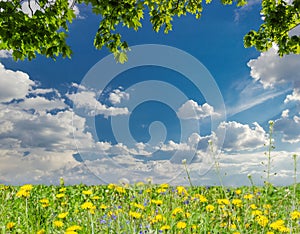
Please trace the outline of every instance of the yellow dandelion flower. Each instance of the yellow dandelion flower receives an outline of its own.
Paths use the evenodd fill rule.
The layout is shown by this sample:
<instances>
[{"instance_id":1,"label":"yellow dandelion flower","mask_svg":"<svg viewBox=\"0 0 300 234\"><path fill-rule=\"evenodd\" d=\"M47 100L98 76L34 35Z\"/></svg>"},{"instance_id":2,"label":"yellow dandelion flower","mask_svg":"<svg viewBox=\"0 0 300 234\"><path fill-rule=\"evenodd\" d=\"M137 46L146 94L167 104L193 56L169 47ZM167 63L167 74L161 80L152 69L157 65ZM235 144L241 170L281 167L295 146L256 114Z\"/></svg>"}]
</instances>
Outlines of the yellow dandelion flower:
<instances>
[{"instance_id":1,"label":"yellow dandelion flower","mask_svg":"<svg viewBox=\"0 0 300 234\"><path fill-rule=\"evenodd\" d=\"M183 209L179 207L176 207L172 212L172 216L174 216L178 214L179 213L183 213Z\"/></svg>"},{"instance_id":2,"label":"yellow dandelion flower","mask_svg":"<svg viewBox=\"0 0 300 234\"><path fill-rule=\"evenodd\" d=\"M157 191L157 193L165 193L167 190L164 188L158 188Z\"/></svg>"},{"instance_id":3,"label":"yellow dandelion flower","mask_svg":"<svg viewBox=\"0 0 300 234\"><path fill-rule=\"evenodd\" d=\"M170 230L172 228L168 225L164 225L159 229L163 231L166 230Z\"/></svg>"},{"instance_id":4,"label":"yellow dandelion flower","mask_svg":"<svg viewBox=\"0 0 300 234\"><path fill-rule=\"evenodd\" d=\"M240 234L240 232L233 232L233 234Z\"/></svg>"},{"instance_id":5,"label":"yellow dandelion flower","mask_svg":"<svg viewBox=\"0 0 300 234\"><path fill-rule=\"evenodd\" d=\"M125 193L126 192L125 188L124 188L120 186L116 186L116 188L115 188L118 193Z\"/></svg>"},{"instance_id":6,"label":"yellow dandelion flower","mask_svg":"<svg viewBox=\"0 0 300 234\"><path fill-rule=\"evenodd\" d=\"M31 191L33 189L33 185L31 184L26 184L22 186L21 186L20 190Z\"/></svg>"},{"instance_id":7,"label":"yellow dandelion flower","mask_svg":"<svg viewBox=\"0 0 300 234\"><path fill-rule=\"evenodd\" d=\"M222 222L221 224L220 222L220 227L222 228L227 226L227 223L226 222Z\"/></svg>"},{"instance_id":8,"label":"yellow dandelion flower","mask_svg":"<svg viewBox=\"0 0 300 234\"><path fill-rule=\"evenodd\" d=\"M269 231L265 234L274 234L274 232L270 231Z\"/></svg>"},{"instance_id":9,"label":"yellow dandelion flower","mask_svg":"<svg viewBox=\"0 0 300 234\"><path fill-rule=\"evenodd\" d=\"M93 209L94 206L92 202L86 202L82 204L81 207L83 209Z\"/></svg>"},{"instance_id":10,"label":"yellow dandelion flower","mask_svg":"<svg viewBox=\"0 0 300 234\"><path fill-rule=\"evenodd\" d=\"M278 220L274 222L273 221L270 225L270 229L271 228L275 230L279 230L279 228L284 227L284 221L282 220Z\"/></svg>"},{"instance_id":11,"label":"yellow dandelion flower","mask_svg":"<svg viewBox=\"0 0 300 234\"><path fill-rule=\"evenodd\" d=\"M293 211L290 215L292 220L299 219L300 217L300 212L298 211Z\"/></svg>"},{"instance_id":12,"label":"yellow dandelion flower","mask_svg":"<svg viewBox=\"0 0 300 234\"><path fill-rule=\"evenodd\" d=\"M265 209L270 209L271 207L271 205L269 204L264 204L263 207Z\"/></svg>"},{"instance_id":13,"label":"yellow dandelion flower","mask_svg":"<svg viewBox=\"0 0 300 234\"><path fill-rule=\"evenodd\" d=\"M66 217L68 214L68 212L66 212L58 214L58 218L62 219L66 218Z\"/></svg>"},{"instance_id":14,"label":"yellow dandelion flower","mask_svg":"<svg viewBox=\"0 0 300 234\"><path fill-rule=\"evenodd\" d=\"M163 215L159 214L155 216L154 219L154 220L158 222L165 221L166 219Z\"/></svg>"},{"instance_id":15,"label":"yellow dandelion flower","mask_svg":"<svg viewBox=\"0 0 300 234\"><path fill-rule=\"evenodd\" d=\"M72 225L74 226L70 226L69 229L68 227L66 231L75 231L83 229L81 227L77 225Z\"/></svg>"},{"instance_id":16,"label":"yellow dandelion flower","mask_svg":"<svg viewBox=\"0 0 300 234\"><path fill-rule=\"evenodd\" d=\"M253 199L254 195L252 194L246 194L242 197L245 197L243 198L249 200Z\"/></svg>"},{"instance_id":17,"label":"yellow dandelion flower","mask_svg":"<svg viewBox=\"0 0 300 234\"><path fill-rule=\"evenodd\" d=\"M256 208L257 210L257 206L255 204L251 204L250 207L250 208L255 210Z\"/></svg>"},{"instance_id":18,"label":"yellow dandelion flower","mask_svg":"<svg viewBox=\"0 0 300 234\"><path fill-rule=\"evenodd\" d=\"M221 205L224 204L222 205L226 205L230 204L230 201L228 199L217 199L217 203Z\"/></svg>"},{"instance_id":19,"label":"yellow dandelion flower","mask_svg":"<svg viewBox=\"0 0 300 234\"><path fill-rule=\"evenodd\" d=\"M161 200L156 200L152 199L151 202L152 203L158 205L162 205L163 201Z\"/></svg>"},{"instance_id":20,"label":"yellow dandelion flower","mask_svg":"<svg viewBox=\"0 0 300 234\"><path fill-rule=\"evenodd\" d=\"M187 217L188 219L191 215L191 213L187 212L185 214L186 219Z\"/></svg>"},{"instance_id":21,"label":"yellow dandelion flower","mask_svg":"<svg viewBox=\"0 0 300 234\"><path fill-rule=\"evenodd\" d=\"M94 200L98 200L102 197L95 195L97 196L93 196L92 199Z\"/></svg>"},{"instance_id":22,"label":"yellow dandelion flower","mask_svg":"<svg viewBox=\"0 0 300 234\"><path fill-rule=\"evenodd\" d=\"M185 222L179 221L176 226L178 229L182 229L186 228L187 224Z\"/></svg>"},{"instance_id":23,"label":"yellow dandelion flower","mask_svg":"<svg viewBox=\"0 0 300 234\"><path fill-rule=\"evenodd\" d=\"M18 197L25 197L25 198L30 196L30 192L28 190L24 190L22 189L18 191L16 195Z\"/></svg>"},{"instance_id":24,"label":"yellow dandelion flower","mask_svg":"<svg viewBox=\"0 0 300 234\"><path fill-rule=\"evenodd\" d=\"M140 219L142 215L141 214L141 213L130 211L129 212L129 216L130 216L136 219Z\"/></svg>"},{"instance_id":25,"label":"yellow dandelion flower","mask_svg":"<svg viewBox=\"0 0 300 234\"><path fill-rule=\"evenodd\" d=\"M234 191L236 192L235 193L238 195L239 195L243 192L239 189L238 189Z\"/></svg>"},{"instance_id":26,"label":"yellow dandelion flower","mask_svg":"<svg viewBox=\"0 0 300 234\"><path fill-rule=\"evenodd\" d=\"M236 229L236 227L237 229L236 224L231 224L230 227L232 229Z\"/></svg>"},{"instance_id":27,"label":"yellow dandelion flower","mask_svg":"<svg viewBox=\"0 0 300 234\"><path fill-rule=\"evenodd\" d=\"M170 186L168 185L170 184L164 183L160 185L161 188L166 189Z\"/></svg>"},{"instance_id":28,"label":"yellow dandelion flower","mask_svg":"<svg viewBox=\"0 0 300 234\"><path fill-rule=\"evenodd\" d=\"M103 210L107 209L108 206L107 206L103 204L101 204L100 207L100 209L104 209Z\"/></svg>"},{"instance_id":29,"label":"yellow dandelion flower","mask_svg":"<svg viewBox=\"0 0 300 234\"><path fill-rule=\"evenodd\" d=\"M195 198L198 198L199 199L201 203L207 202L208 201L206 197L202 195L198 194L195 194Z\"/></svg>"},{"instance_id":30,"label":"yellow dandelion flower","mask_svg":"<svg viewBox=\"0 0 300 234\"><path fill-rule=\"evenodd\" d=\"M185 187L181 186L177 186L176 188L178 195L188 195L187 191L186 191Z\"/></svg>"},{"instance_id":31,"label":"yellow dandelion flower","mask_svg":"<svg viewBox=\"0 0 300 234\"><path fill-rule=\"evenodd\" d=\"M136 203L133 203L132 205L137 208L142 210L145 209L144 205Z\"/></svg>"},{"instance_id":32,"label":"yellow dandelion flower","mask_svg":"<svg viewBox=\"0 0 300 234\"><path fill-rule=\"evenodd\" d=\"M45 198L41 199L40 198L40 203L49 203L49 199Z\"/></svg>"},{"instance_id":33,"label":"yellow dandelion flower","mask_svg":"<svg viewBox=\"0 0 300 234\"><path fill-rule=\"evenodd\" d=\"M257 216L262 215L262 211L258 210L254 210L250 213L253 213L251 214Z\"/></svg>"},{"instance_id":34,"label":"yellow dandelion flower","mask_svg":"<svg viewBox=\"0 0 300 234\"><path fill-rule=\"evenodd\" d=\"M35 234L45 234L46 233L44 229L42 229L36 232L38 233Z\"/></svg>"},{"instance_id":35,"label":"yellow dandelion flower","mask_svg":"<svg viewBox=\"0 0 300 234\"><path fill-rule=\"evenodd\" d=\"M231 203L237 207L241 207L242 205L242 200L240 199L234 199L231 201L233 202Z\"/></svg>"},{"instance_id":36,"label":"yellow dandelion flower","mask_svg":"<svg viewBox=\"0 0 300 234\"><path fill-rule=\"evenodd\" d=\"M59 220L57 220L53 222L54 226L57 227L61 227L65 224L61 221Z\"/></svg>"},{"instance_id":37,"label":"yellow dandelion flower","mask_svg":"<svg viewBox=\"0 0 300 234\"><path fill-rule=\"evenodd\" d=\"M63 193L58 193L60 194L56 194L56 198L61 198L65 196L65 194Z\"/></svg>"},{"instance_id":38,"label":"yellow dandelion flower","mask_svg":"<svg viewBox=\"0 0 300 234\"><path fill-rule=\"evenodd\" d=\"M256 216L255 220L260 226L265 227L267 225L268 221L269 221L267 217L263 215L260 215Z\"/></svg>"},{"instance_id":39,"label":"yellow dandelion flower","mask_svg":"<svg viewBox=\"0 0 300 234\"><path fill-rule=\"evenodd\" d=\"M8 229L12 229L15 225L15 222L8 222L6 225L7 230Z\"/></svg>"},{"instance_id":40,"label":"yellow dandelion flower","mask_svg":"<svg viewBox=\"0 0 300 234\"><path fill-rule=\"evenodd\" d=\"M209 204L209 205L206 206L206 211L211 212L216 208L214 206Z\"/></svg>"},{"instance_id":41,"label":"yellow dandelion flower","mask_svg":"<svg viewBox=\"0 0 300 234\"><path fill-rule=\"evenodd\" d=\"M117 186L114 184L109 184L108 187L108 189L113 189Z\"/></svg>"},{"instance_id":42,"label":"yellow dandelion flower","mask_svg":"<svg viewBox=\"0 0 300 234\"><path fill-rule=\"evenodd\" d=\"M64 188L60 188L59 191L61 193L65 192L66 190L65 186Z\"/></svg>"},{"instance_id":43,"label":"yellow dandelion flower","mask_svg":"<svg viewBox=\"0 0 300 234\"><path fill-rule=\"evenodd\" d=\"M85 190L81 192L83 193L81 194L87 195L91 195L93 192L90 190Z\"/></svg>"},{"instance_id":44,"label":"yellow dandelion flower","mask_svg":"<svg viewBox=\"0 0 300 234\"><path fill-rule=\"evenodd\" d=\"M78 232L74 231L66 231L65 234L78 234Z\"/></svg>"}]
</instances>

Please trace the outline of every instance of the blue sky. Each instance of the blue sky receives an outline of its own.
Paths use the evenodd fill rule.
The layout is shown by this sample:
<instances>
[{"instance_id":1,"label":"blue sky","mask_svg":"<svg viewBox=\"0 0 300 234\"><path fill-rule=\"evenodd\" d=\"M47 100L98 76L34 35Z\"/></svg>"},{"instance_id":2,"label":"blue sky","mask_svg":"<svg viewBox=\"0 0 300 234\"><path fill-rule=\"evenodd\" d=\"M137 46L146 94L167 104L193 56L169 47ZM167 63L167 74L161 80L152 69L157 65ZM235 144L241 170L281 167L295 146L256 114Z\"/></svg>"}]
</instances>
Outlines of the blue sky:
<instances>
[{"instance_id":1,"label":"blue sky","mask_svg":"<svg viewBox=\"0 0 300 234\"><path fill-rule=\"evenodd\" d=\"M33 61L13 61L8 51L0 51L0 183L18 184L27 183L58 183L60 176L69 184L84 182L88 184L115 183L124 180L131 182L151 180L156 183L187 184L181 160L186 159L194 184L203 185L221 184L213 167L215 158L220 162L220 171L224 184L234 186L250 184L246 176L251 174L256 184L262 184L266 175L262 163L266 161L265 153L270 120L274 121L275 150L272 154L272 172L278 175L270 177L275 184L290 184L293 176L293 164L292 155L300 151L300 119L299 106L300 98L299 55L277 56L275 47L264 53L259 53L254 48L244 49L243 37L250 29L257 29L261 22L259 1L250 1L248 6L240 8L213 3L205 6L200 21L189 15L173 21L173 30L167 34L154 32L146 16L141 29L137 32L123 28L118 29L132 49L128 54L129 60L125 65L117 64L106 49L96 50L93 46L93 40L100 18L92 14L89 8L83 5L76 8L77 18L70 26L68 41L74 53L71 59L58 58L56 62L39 56ZM290 33L299 34L299 27ZM213 150L209 147L208 142L212 142Z\"/></svg>"}]
</instances>

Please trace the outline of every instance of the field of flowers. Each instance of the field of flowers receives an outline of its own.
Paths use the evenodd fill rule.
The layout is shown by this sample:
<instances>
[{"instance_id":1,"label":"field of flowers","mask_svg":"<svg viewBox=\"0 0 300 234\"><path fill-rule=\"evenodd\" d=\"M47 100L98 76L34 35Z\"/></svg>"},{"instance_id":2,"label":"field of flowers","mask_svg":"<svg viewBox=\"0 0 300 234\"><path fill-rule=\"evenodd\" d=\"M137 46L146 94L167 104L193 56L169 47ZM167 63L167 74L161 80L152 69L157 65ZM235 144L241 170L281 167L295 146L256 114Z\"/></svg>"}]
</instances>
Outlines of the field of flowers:
<instances>
[{"instance_id":1,"label":"field of flowers","mask_svg":"<svg viewBox=\"0 0 300 234\"><path fill-rule=\"evenodd\" d=\"M300 233L300 220L299 197L300 186L295 184L288 187L274 187L269 184L263 187L251 187L227 188L220 186L207 187L197 186L184 187L180 186L174 187L167 184L154 185L150 184L138 183L134 185L120 185L116 184L89 186L83 184L70 186L56 186L34 185L12 186L0 185L0 227L1 233L39 233L66 233L70 234L83 233L174 233L264 233L268 234L277 233Z\"/></svg>"}]
</instances>

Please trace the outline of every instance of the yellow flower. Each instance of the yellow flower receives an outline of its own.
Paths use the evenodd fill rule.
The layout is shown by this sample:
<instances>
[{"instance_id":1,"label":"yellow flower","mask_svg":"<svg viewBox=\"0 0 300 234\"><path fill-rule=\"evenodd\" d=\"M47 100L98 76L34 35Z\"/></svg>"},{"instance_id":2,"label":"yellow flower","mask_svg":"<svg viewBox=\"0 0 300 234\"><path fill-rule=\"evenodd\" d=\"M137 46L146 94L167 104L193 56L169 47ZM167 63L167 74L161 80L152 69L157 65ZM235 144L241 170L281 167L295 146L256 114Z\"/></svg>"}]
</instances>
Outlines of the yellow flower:
<instances>
[{"instance_id":1,"label":"yellow flower","mask_svg":"<svg viewBox=\"0 0 300 234\"><path fill-rule=\"evenodd\" d=\"M22 190L22 189L18 191L16 195L18 197L29 197L30 196L30 192L26 190Z\"/></svg>"},{"instance_id":2,"label":"yellow flower","mask_svg":"<svg viewBox=\"0 0 300 234\"><path fill-rule=\"evenodd\" d=\"M239 195L243 192L239 189L238 189L234 192L238 195Z\"/></svg>"},{"instance_id":3,"label":"yellow flower","mask_svg":"<svg viewBox=\"0 0 300 234\"><path fill-rule=\"evenodd\" d=\"M174 216L179 213L183 213L183 209L179 207L178 207L174 209L172 213L172 216Z\"/></svg>"},{"instance_id":4,"label":"yellow flower","mask_svg":"<svg viewBox=\"0 0 300 234\"><path fill-rule=\"evenodd\" d=\"M64 188L60 188L59 191L61 193L65 192L66 190L65 186Z\"/></svg>"},{"instance_id":5,"label":"yellow flower","mask_svg":"<svg viewBox=\"0 0 300 234\"><path fill-rule=\"evenodd\" d=\"M81 192L83 193L81 194L87 195L91 195L93 192L90 190L85 190Z\"/></svg>"},{"instance_id":6,"label":"yellow flower","mask_svg":"<svg viewBox=\"0 0 300 234\"><path fill-rule=\"evenodd\" d=\"M100 208L104 210L107 209L107 206L103 204L102 205L101 203Z\"/></svg>"},{"instance_id":7,"label":"yellow flower","mask_svg":"<svg viewBox=\"0 0 300 234\"><path fill-rule=\"evenodd\" d=\"M214 206L209 204L209 205L206 206L206 211L211 212L213 211L215 207Z\"/></svg>"},{"instance_id":8,"label":"yellow flower","mask_svg":"<svg viewBox=\"0 0 300 234\"><path fill-rule=\"evenodd\" d=\"M237 228L235 224L231 224L230 227L232 229L236 229Z\"/></svg>"},{"instance_id":9,"label":"yellow flower","mask_svg":"<svg viewBox=\"0 0 300 234\"><path fill-rule=\"evenodd\" d=\"M255 220L260 226L265 227L266 226L268 222L268 218L267 217L263 215L258 215L260 216L256 216Z\"/></svg>"},{"instance_id":10,"label":"yellow flower","mask_svg":"<svg viewBox=\"0 0 300 234\"><path fill-rule=\"evenodd\" d=\"M58 193L60 194L56 194L56 198L61 198L65 196L65 194L63 193Z\"/></svg>"},{"instance_id":11,"label":"yellow flower","mask_svg":"<svg viewBox=\"0 0 300 234\"><path fill-rule=\"evenodd\" d=\"M124 188L120 186L116 186L115 188L118 193L125 193L126 192L125 188Z\"/></svg>"},{"instance_id":12,"label":"yellow flower","mask_svg":"<svg viewBox=\"0 0 300 234\"><path fill-rule=\"evenodd\" d=\"M166 189L170 186L168 185L170 184L164 183L160 185L161 188Z\"/></svg>"},{"instance_id":13,"label":"yellow flower","mask_svg":"<svg viewBox=\"0 0 300 234\"><path fill-rule=\"evenodd\" d=\"M141 213L130 211L129 212L129 216L133 217L133 218L137 219L141 218Z\"/></svg>"},{"instance_id":14,"label":"yellow flower","mask_svg":"<svg viewBox=\"0 0 300 234\"><path fill-rule=\"evenodd\" d=\"M203 203L208 201L206 197L202 195L198 194L196 194L195 197L199 199L201 203L202 202Z\"/></svg>"},{"instance_id":15,"label":"yellow flower","mask_svg":"<svg viewBox=\"0 0 300 234\"><path fill-rule=\"evenodd\" d=\"M240 234L240 232L233 232L233 234Z\"/></svg>"},{"instance_id":16,"label":"yellow flower","mask_svg":"<svg viewBox=\"0 0 300 234\"><path fill-rule=\"evenodd\" d=\"M54 226L57 227L62 227L64 225L62 221L58 220L57 220L53 222Z\"/></svg>"},{"instance_id":17,"label":"yellow flower","mask_svg":"<svg viewBox=\"0 0 300 234\"><path fill-rule=\"evenodd\" d=\"M251 204L250 207L252 209L257 209L257 206L255 204Z\"/></svg>"},{"instance_id":18,"label":"yellow flower","mask_svg":"<svg viewBox=\"0 0 300 234\"><path fill-rule=\"evenodd\" d=\"M31 191L33 189L33 185L29 184L24 184L26 185L21 186L20 190Z\"/></svg>"},{"instance_id":19,"label":"yellow flower","mask_svg":"<svg viewBox=\"0 0 300 234\"><path fill-rule=\"evenodd\" d=\"M37 234L45 234L46 233L44 229L40 229L42 230L37 231Z\"/></svg>"},{"instance_id":20,"label":"yellow flower","mask_svg":"<svg viewBox=\"0 0 300 234\"><path fill-rule=\"evenodd\" d=\"M67 229L66 231L75 231L83 229L81 227L77 225L74 225L68 228Z\"/></svg>"},{"instance_id":21,"label":"yellow flower","mask_svg":"<svg viewBox=\"0 0 300 234\"><path fill-rule=\"evenodd\" d=\"M171 227L168 225L164 225L159 229L163 231L166 230L170 230Z\"/></svg>"},{"instance_id":22,"label":"yellow flower","mask_svg":"<svg viewBox=\"0 0 300 234\"><path fill-rule=\"evenodd\" d=\"M151 203L158 205L162 205L163 201L161 200L153 200L155 199L151 200Z\"/></svg>"},{"instance_id":23,"label":"yellow flower","mask_svg":"<svg viewBox=\"0 0 300 234\"><path fill-rule=\"evenodd\" d=\"M74 231L66 231L65 234L78 234L78 232Z\"/></svg>"},{"instance_id":24,"label":"yellow flower","mask_svg":"<svg viewBox=\"0 0 300 234\"><path fill-rule=\"evenodd\" d=\"M7 230L8 229L12 229L15 225L15 223L13 222L8 222L6 225Z\"/></svg>"},{"instance_id":25,"label":"yellow flower","mask_svg":"<svg viewBox=\"0 0 300 234\"><path fill-rule=\"evenodd\" d=\"M250 200L255 196L252 194L245 194L244 197L244 199Z\"/></svg>"},{"instance_id":26,"label":"yellow flower","mask_svg":"<svg viewBox=\"0 0 300 234\"><path fill-rule=\"evenodd\" d=\"M188 195L187 191L186 191L185 187L181 186L177 186L176 188L178 195Z\"/></svg>"},{"instance_id":27,"label":"yellow flower","mask_svg":"<svg viewBox=\"0 0 300 234\"><path fill-rule=\"evenodd\" d=\"M167 190L163 188L158 188L157 191L157 193L165 193Z\"/></svg>"},{"instance_id":28,"label":"yellow flower","mask_svg":"<svg viewBox=\"0 0 300 234\"><path fill-rule=\"evenodd\" d=\"M132 205L137 208L142 210L146 208L142 205L137 203L133 203Z\"/></svg>"},{"instance_id":29,"label":"yellow flower","mask_svg":"<svg viewBox=\"0 0 300 234\"><path fill-rule=\"evenodd\" d=\"M227 199L217 199L217 203L221 205L223 204L226 205L230 204L230 201Z\"/></svg>"},{"instance_id":30,"label":"yellow flower","mask_svg":"<svg viewBox=\"0 0 300 234\"><path fill-rule=\"evenodd\" d=\"M279 230L281 227L284 227L284 221L282 220L278 220L270 224L270 227L275 230Z\"/></svg>"},{"instance_id":31,"label":"yellow flower","mask_svg":"<svg viewBox=\"0 0 300 234\"><path fill-rule=\"evenodd\" d=\"M95 200L99 200L100 198L100 197L96 195L97 196L93 196L92 199Z\"/></svg>"},{"instance_id":32,"label":"yellow flower","mask_svg":"<svg viewBox=\"0 0 300 234\"><path fill-rule=\"evenodd\" d=\"M63 219L68 215L68 212L66 212L58 214L58 218Z\"/></svg>"},{"instance_id":33,"label":"yellow flower","mask_svg":"<svg viewBox=\"0 0 300 234\"><path fill-rule=\"evenodd\" d=\"M186 228L187 224L185 222L179 221L176 226L178 229L182 229Z\"/></svg>"},{"instance_id":34,"label":"yellow flower","mask_svg":"<svg viewBox=\"0 0 300 234\"><path fill-rule=\"evenodd\" d=\"M240 199L233 199L232 202L232 204L238 207L241 207L242 203L242 200Z\"/></svg>"},{"instance_id":35,"label":"yellow flower","mask_svg":"<svg viewBox=\"0 0 300 234\"><path fill-rule=\"evenodd\" d=\"M263 208L268 209L272 208L271 207L271 205L269 204L265 204L264 203Z\"/></svg>"},{"instance_id":36,"label":"yellow flower","mask_svg":"<svg viewBox=\"0 0 300 234\"><path fill-rule=\"evenodd\" d=\"M49 199L45 198L44 198L40 200L40 203L49 203Z\"/></svg>"},{"instance_id":37,"label":"yellow flower","mask_svg":"<svg viewBox=\"0 0 300 234\"><path fill-rule=\"evenodd\" d=\"M252 215L261 215L262 213L262 211L258 210L254 210L253 212L252 210Z\"/></svg>"},{"instance_id":38,"label":"yellow flower","mask_svg":"<svg viewBox=\"0 0 300 234\"><path fill-rule=\"evenodd\" d=\"M300 212L298 211L293 211L290 215L292 220L299 219L300 217Z\"/></svg>"},{"instance_id":39,"label":"yellow flower","mask_svg":"<svg viewBox=\"0 0 300 234\"><path fill-rule=\"evenodd\" d=\"M269 231L265 234L274 234L274 232L270 231Z\"/></svg>"},{"instance_id":40,"label":"yellow flower","mask_svg":"<svg viewBox=\"0 0 300 234\"><path fill-rule=\"evenodd\" d=\"M86 202L82 204L81 207L83 209L95 209L95 205L94 207L93 203L90 202Z\"/></svg>"}]
</instances>

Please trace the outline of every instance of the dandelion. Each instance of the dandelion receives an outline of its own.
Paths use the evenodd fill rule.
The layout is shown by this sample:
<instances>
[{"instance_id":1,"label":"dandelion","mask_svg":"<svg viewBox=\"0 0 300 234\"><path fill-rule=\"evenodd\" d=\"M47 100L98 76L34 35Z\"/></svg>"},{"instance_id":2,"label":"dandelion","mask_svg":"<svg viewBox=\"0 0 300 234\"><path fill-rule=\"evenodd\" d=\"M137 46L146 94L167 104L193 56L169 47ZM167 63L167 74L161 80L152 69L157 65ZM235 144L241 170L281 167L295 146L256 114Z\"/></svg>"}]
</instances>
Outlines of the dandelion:
<instances>
[{"instance_id":1,"label":"dandelion","mask_svg":"<svg viewBox=\"0 0 300 234\"><path fill-rule=\"evenodd\" d=\"M300 212L298 211L293 211L290 215L292 220L299 219L300 217Z\"/></svg>"},{"instance_id":2,"label":"dandelion","mask_svg":"<svg viewBox=\"0 0 300 234\"><path fill-rule=\"evenodd\" d=\"M65 194L63 193L58 193L60 194L56 194L56 198L61 198L65 196Z\"/></svg>"},{"instance_id":3,"label":"dandelion","mask_svg":"<svg viewBox=\"0 0 300 234\"><path fill-rule=\"evenodd\" d=\"M97 196L93 196L92 198L93 200L97 200L102 199L100 197L96 195Z\"/></svg>"},{"instance_id":4,"label":"dandelion","mask_svg":"<svg viewBox=\"0 0 300 234\"><path fill-rule=\"evenodd\" d=\"M15 226L15 223L13 222L9 222L6 224L6 228L10 230L11 229Z\"/></svg>"},{"instance_id":5,"label":"dandelion","mask_svg":"<svg viewBox=\"0 0 300 234\"><path fill-rule=\"evenodd\" d=\"M22 189L18 191L16 195L18 197L25 197L26 198L30 196L30 192L26 190L22 190Z\"/></svg>"},{"instance_id":6,"label":"dandelion","mask_svg":"<svg viewBox=\"0 0 300 234\"><path fill-rule=\"evenodd\" d=\"M250 208L255 210L256 208L257 210L257 206L255 204L251 204L250 207Z\"/></svg>"},{"instance_id":7,"label":"dandelion","mask_svg":"<svg viewBox=\"0 0 300 234\"><path fill-rule=\"evenodd\" d=\"M68 227L66 231L75 231L83 229L81 227L77 225L72 225L74 226L70 226L69 229Z\"/></svg>"},{"instance_id":8,"label":"dandelion","mask_svg":"<svg viewBox=\"0 0 300 234\"><path fill-rule=\"evenodd\" d=\"M82 204L81 207L83 209L93 209L94 207L93 203L91 202L86 202Z\"/></svg>"},{"instance_id":9,"label":"dandelion","mask_svg":"<svg viewBox=\"0 0 300 234\"><path fill-rule=\"evenodd\" d=\"M259 216L256 216L255 220L260 226L265 227L266 226L268 222L268 218L266 216L262 215L257 215Z\"/></svg>"},{"instance_id":10,"label":"dandelion","mask_svg":"<svg viewBox=\"0 0 300 234\"><path fill-rule=\"evenodd\" d=\"M234 199L231 201L233 202L231 203L237 207L241 207L242 203L242 200L238 199Z\"/></svg>"},{"instance_id":11,"label":"dandelion","mask_svg":"<svg viewBox=\"0 0 300 234\"><path fill-rule=\"evenodd\" d=\"M107 209L107 206L103 204L101 204L100 207L100 209L104 209L103 210Z\"/></svg>"},{"instance_id":12,"label":"dandelion","mask_svg":"<svg viewBox=\"0 0 300 234\"><path fill-rule=\"evenodd\" d=\"M62 219L66 218L66 217L68 214L68 212L66 212L58 214L58 218Z\"/></svg>"},{"instance_id":13,"label":"dandelion","mask_svg":"<svg viewBox=\"0 0 300 234\"><path fill-rule=\"evenodd\" d=\"M209 205L206 206L206 211L211 212L216 208L214 206L209 204Z\"/></svg>"},{"instance_id":14,"label":"dandelion","mask_svg":"<svg viewBox=\"0 0 300 234\"><path fill-rule=\"evenodd\" d=\"M60 188L59 191L61 193L65 192L66 190L65 186L64 188Z\"/></svg>"},{"instance_id":15,"label":"dandelion","mask_svg":"<svg viewBox=\"0 0 300 234\"><path fill-rule=\"evenodd\" d=\"M197 195L196 193L195 198L198 198L201 203L207 202L208 201L206 197L202 195L198 194Z\"/></svg>"},{"instance_id":16,"label":"dandelion","mask_svg":"<svg viewBox=\"0 0 300 234\"><path fill-rule=\"evenodd\" d=\"M226 205L230 204L230 201L227 199L217 199L217 203L221 205L223 204Z\"/></svg>"},{"instance_id":17,"label":"dandelion","mask_svg":"<svg viewBox=\"0 0 300 234\"><path fill-rule=\"evenodd\" d=\"M45 234L46 233L44 229L42 229L36 232L38 233L35 234Z\"/></svg>"},{"instance_id":18,"label":"dandelion","mask_svg":"<svg viewBox=\"0 0 300 234\"><path fill-rule=\"evenodd\" d=\"M172 228L168 225L163 225L160 229L160 230L165 231L166 230L170 230Z\"/></svg>"},{"instance_id":19,"label":"dandelion","mask_svg":"<svg viewBox=\"0 0 300 234\"><path fill-rule=\"evenodd\" d=\"M185 222L179 221L176 226L178 229L182 229L186 228L187 224Z\"/></svg>"},{"instance_id":20,"label":"dandelion","mask_svg":"<svg viewBox=\"0 0 300 234\"><path fill-rule=\"evenodd\" d=\"M179 213L183 213L183 209L179 207L178 207L174 209L172 213L172 216L175 216Z\"/></svg>"},{"instance_id":21,"label":"dandelion","mask_svg":"<svg viewBox=\"0 0 300 234\"><path fill-rule=\"evenodd\" d=\"M33 189L33 185L29 184L24 184L26 185L21 186L20 190L31 191Z\"/></svg>"},{"instance_id":22,"label":"dandelion","mask_svg":"<svg viewBox=\"0 0 300 234\"><path fill-rule=\"evenodd\" d=\"M140 219L142 215L141 214L141 213L130 211L129 212L129 216L130 216L136 219Z\"/></svg>"},{"instance_id":23,"label":"dandelion","mask_svg":"<svg viewBox=\"0 0 300 234\"><path fill-rule=\"evenodd\" d=\"M152 198L151 203L161 206L159 205L162 205L163 201L162 200L158 200L153 199Z\"/></svg>"},{"instance_id":24,"label":"dandelion","mask_svg":"<svg viewBox=\"0 0 300 234\"><path fill-rule=\"evenodd\" d=\"M238 195L239 195L243 192L239 189L238 189L234 191L236 192L235 193Z\"/></svg>"},{"instance_id":25,"label":"dandelion","mask_svg":"<svg viewBox=\"0 0 300 234\"><path fill-rule=\"evenodd\" d=\"M245 194L244 197L244 199L250 200L253 199L254 195L252 194Z\"/></svg>"},{"instance_id":26,"label":"dandelion","mask_svg":"<svg viewBox=\"0 0 300 234\"><path fill-rule=\"evenodd\" d=\"M57 227L62 227L64 225L62 221L58 220L57 220L53 222L54 226Z\"/></svg>"},{"instance_id":27,"label":"dandelion","mask_svg":"<svg viewBox=\"0 0 300 234\"><path fill-rule=\"evenodd\" d=\"M186 187L181 186L177 186L176 190L177 190L178 195L187 195L188 194L185 188Z\"/></svg>"},{"instance_id":28,"label":"dandelion","mask_svg":"<svg viewBox=\"0 0 300 234\"><path fill-rule=\"evenodd\" d=\"M93 192L90 190L85 190L81 192L83 193L81 194L87 195L91 195Z\"/></svg>"}]
</instances>

